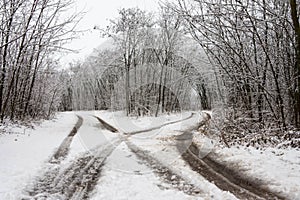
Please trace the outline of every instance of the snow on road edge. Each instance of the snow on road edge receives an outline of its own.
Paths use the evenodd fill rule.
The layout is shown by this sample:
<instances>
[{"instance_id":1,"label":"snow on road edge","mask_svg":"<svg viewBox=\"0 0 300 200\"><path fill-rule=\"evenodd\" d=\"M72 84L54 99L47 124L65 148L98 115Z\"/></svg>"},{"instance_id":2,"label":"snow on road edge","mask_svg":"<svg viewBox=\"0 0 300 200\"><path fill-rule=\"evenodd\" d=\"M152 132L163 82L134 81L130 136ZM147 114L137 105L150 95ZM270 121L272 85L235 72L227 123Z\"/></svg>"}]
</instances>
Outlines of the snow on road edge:
<instances>
[{"instance_id":1,"label":"snow on road edge","mask_svg":"<svg viewBox=\"0 0 300 200\"><path fill-rule=\"evenodd\" d=\"M300 151L292 148L284 149L269 147L263 149L259 149L252 147L248 147L237 145L228 148L218 143L216 139L218 136L214 135L207 136L207 131L200 130L200 132L195 132L194 135L193 141L198 147L200 151L200 157L204 157L211 152L210 157L214 160L216 160L224 165L229 166L240 173L245 175L245 177L250 177L258 182L263 183L265 187L270 189L270 190L282 195L289 199L300 199ZM206 131L206 135L202 134Z\"/></svg>"},{"instance_id":2,"label":"snow on road edge","mask_svg":"<svg viewBox=\"0 0 300 200\"><path fill-rule=\"evenodd\" d=\"M34 129L26 129L24 134L20 134L20 128L15 129L11 129L12 134L1 136L0 139L0 158L1 162L0 169L0 199L13 200L22 194L22 190L26 188L28 183L32 182L37 175L42 173L45 169L44 169L46 162L59 146L63 140L70 132L77 121L77 117L72 113L67 112L65 113L58 113L55 119L47 121L35 126Z\"/></svg>"}]
</instances>

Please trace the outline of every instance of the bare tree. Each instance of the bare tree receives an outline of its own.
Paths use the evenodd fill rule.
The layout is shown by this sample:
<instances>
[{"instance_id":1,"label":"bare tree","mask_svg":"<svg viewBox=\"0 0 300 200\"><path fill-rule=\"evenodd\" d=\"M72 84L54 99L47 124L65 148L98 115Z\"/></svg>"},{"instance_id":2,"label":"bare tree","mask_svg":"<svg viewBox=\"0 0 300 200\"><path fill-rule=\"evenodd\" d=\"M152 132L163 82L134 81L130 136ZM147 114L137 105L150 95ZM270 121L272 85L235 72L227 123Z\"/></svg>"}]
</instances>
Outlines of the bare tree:
<instances>
[{"instance_id":1,"label":"bare tree","mask_svg":"<svg viewBox=\"0 0 300 200\"><path fill-rule=\"evenodd\" d=\"M49 73L45 69L53 68L56 64L51 57L53 52L59 50L62 44L72 38L73 29L80 15L76 16L75 14L69 17L61 17L65 10L72 5L72 0L35 0L31 1L27 0L5 0L0 2L0 67L1 74L0 83L0 116L1 120L8 116L12 119L16 118L21 119L28 116L38 116L36 112L31 109L39 107L33 104L43 103L41 102L33 102L35 95L38 80L43 77L43 73ZM52 63L52 67L47 64ZM44 91L45 96L48 91ZM52 76L46 76L48 79ZM49 111L44 113L50 113Z\"/></svg>"},{"instance_id":2,"label":"bare tree","mask_svg":"<svg viewBox=\"0 0 300 200\"><path fill-rule=\"evenodd\" d=\"M192 103L190 99L191 95L196 95L191 91L196 90L196 94L203 96L201 100L203 107L208 108L210 103L208 100L208 90L198 70L198 66L197 62L192 63L188 61L196 60L189 53L191 46L184 46L188 39L182 31L181 18L174 14L172 10L163 6L158 17L135 8L131 9L121 9L119 17L111 22L106 30L102 30L105 36L111 37L111 50L95 52L84 62L78 65L72 77L72 83L73 104L75 109L105 109L110 108L121 109L125 109L127 115L157 115L164 112L176 112L182 109L190 109ZM182 56L184 51L188 56ZM64 94L68 93L66 89ZM196 103L193 103L195 109Z\"/></svg>"},{"instance_id":3,"label":"bare tree","mask_svg":"<svg viewBox=\"0 0 300 200\"><path fill-rule=\"evenodd\" d=\"M126 107L127 115L129 115L131 110L131 100L130 96L131 92L130 87L130 78L129 74L131 68L136 67L136 59L139 47L139 46L147 28L151 27L151 15L147 14L143 11L137 8L130 8L128 9L123 9L119 10L119 17L115 20L111 20L111 25L106 28L108 29L104 31L104 35L108 36L113 38L117 46L123 55L123 59L125 71L125 85Z\"/></svg>"},{"instance_id":4,"label":"bare tree","mask_svg":"<svg viewBox=\"0 0 300 200\"><path fill-rule=\"evenodd\" d=\"M294 101L295 119L295 123L298 128L300 128L300 34L299 15L298 11L299 5L299 3L295 0L290 0L290 4L291 14L293 24L295 35L295 46L296 60L294 66L294 73L293 82L295 82L294 87Z\"/></svg>"},{"instance_id":5,"label":"bare tree","mask_svg":"<svg viewBox=\"0 0 300 200\"><path fill-rule=\"evenodd\" d=\"M192 36L202 47L208 55L212 65L218 66L221 72L220 76L224 84L227 108L232 108L232 118L235 120L243 118L248 127L248 131L251 131L251 127L280 127L284 129L291 125L299 126L299 109L298 104L299 100L298 87L298 72L297 55L298 50L297 29L299 25L297 12L298 6L296 1L290 1L290 3L285 1L232 0L178 0L176 5L171 6L178 14L184 18L189 32Z\"/></svg>"}]
</instances>

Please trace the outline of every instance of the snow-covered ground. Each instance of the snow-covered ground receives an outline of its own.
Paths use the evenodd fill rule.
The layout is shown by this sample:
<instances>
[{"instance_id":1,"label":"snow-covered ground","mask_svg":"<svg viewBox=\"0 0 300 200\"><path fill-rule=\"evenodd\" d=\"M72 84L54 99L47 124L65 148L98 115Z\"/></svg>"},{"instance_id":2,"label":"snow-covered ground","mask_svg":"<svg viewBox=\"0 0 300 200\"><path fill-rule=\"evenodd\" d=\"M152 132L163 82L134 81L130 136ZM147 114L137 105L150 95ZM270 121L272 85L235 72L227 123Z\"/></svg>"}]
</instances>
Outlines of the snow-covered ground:
<instances>
[{"instance_id":1,"label":"snow-covered ground","mask_svg":"<svg viewBox=\"0 0 300 200\"><path fill-rule=\"evenodd\" d=\"M300 199L300 150L289 148L286 149L269 147L260 149L253 147L247 147L238 145L228 148L217 143L216 140L209 138L202 133L196 132L194 136L193 140L197 145L200 150L199 157L206 157L209 152L211 157L219 162L236 170L245 176L257 181L258 184L262 183L265 187L282 195L289 199Z\"/></svg>"},{"instance_id":2,"label":"snow-covered ground","mask_svg":"<svg viewBox=\"0 0 300 200\"><path fill-rule=\"evenodd\" d=\"M0 199L12 199L29 198L26 194L27 189L33 186L36 179L57 166L58 165L47 162L70 132L77 121L76 114L84 118L83 123L78 132L74 137L69 150L68 156L61 162L60 173L67 169L72 161L88 152L92 153L99 147L112 143L118 138L124 136L105 130L93 115L98 115L115 125L121 124L119 119L125 117L121 112L113 113L102 111L97 112L73 112L61 113L57 115L56 119L44 122L33 129L14 128L6 127L12 133L8 135L1 135L0 140L0 157L1 161L0 170ZM158 185L162 185L161 181L151 171L147 166L141 164L129 150L123 142L107 160L105 166L102 177L93 195L94 200L105 196L110 198L113 194L115 199L117 195L120 198L133 198L137 199L151 197L169 198L182 199L191 199L189 196L180 191L172 190L161 190ZM178 120L182 119L182 114L163 116L158 119L148 117L143 120L139 119L129 118L137 129L129 128L125 131L136 130L140 130L157 126L174 120ZM115 182L110 185L105 184L106 179L115 177ZM139 174L135 168L150 172L146 174ZM135 173L129 173L129 168L135 169ZM128 183L132 183L132 187L128 189ZM110 193L118 189L119 193ZM190 116L190 113L186 113L184 117ZM125 176L122 167L125 167ZM110 190L106 190L105 187L110 187ZM127 160L131 155L133 159Z\"/></svg>"},{"instance_id":3,"label":"snow-covered ground","mask_svg":"<svg viewBox=\"0 0 300 200\"><path fill-rule=\"evenodd\" d=\"M102 199L111 199L118 200L129 199L134 200L147 199L151 200L162 199L170 200L195 199L187 195L181 191L173 189L163 190L158 187L162 184L158 177L153 173L151 169L143 164L139 163L137 158L128 148L124 142L119 145L107 160L107 164L105 165L102 178L99 181L96 190L91 199L95 200Z\"/></svg>"},{"instance_id":4,"label":"snow-covered ground","mask_svg":"<svg viewBox=\"0 0 300 200\"><path fill-rule=\"evenodd\" d=\"M189 129L203 119L202 113L196 113L191 116L190 111L179 114L164 115L157 118L150 117L136 118L132 117L128 118L121 112L93 111L59 113L54 120L46 121L32 129L12 128L6 127L12 134L0 135L0 199L20 199L20 196L24 197L24 190L34 183L37 177L41 177L48 170L56 166L49 163L49 159L57 149L64 139L70 132L77 121L76 114L83 118L83 123L73 139L67 156L60 164L60 175L76 160L88 152L92 153L108 145L115 145L115 149L106 159L101 171L101 175L94 189L90 194L91 199L229 199L237 199L234 195L218 188L215 184L210 182L193 170L189 166L181 157L176 145L178 138L184 131ZM291 199L300 199L300 156L299 151L292 149L282 149L268 148L261 150L237 146L230 148L219 147L214 141L194 131L194 142L198 144L205 156L209 153L217 160L245 173L248 177L258 178L264 181L270 189L281 192ZM132 152L134 148L138 148L161 165L162 167L171 171L174 177L179 177L200 190L200 194L196 195L185 193L167 182L155 172L155 166ZM100 117L118 129L122 133L113 133L105 129L94 116ZM127 133L153 128L157 128L147 132L131 135ZM185 139L184 146L180 148L188 148L192 140ZM180 120L184 120L173 125L168 123ZM159 128L162 124L169 124Z\"/></svg>"},{"instance_id":5,"label":"snow-covered ground","mask_svg":"<svg viewBox=\"0 0 300 200\"><path fill-rule=\"evenodd\" d=\"M293 149L285 149L267 148L263 150L258 150L253 147L247 147L235 146L230 148L216 148L215 151L214 158L221 161L227 165L238 169L248 176L263 181L267 187L274 191L276 191L283 194L290 199L300 199L300 151Z\"/></svg>"},{"instance_id":6,"label":"snow-covered ground","mask_svg":"<svg viewBox=\"0 0 300 200\"><path fill-rule=\"evenodd\" d=\"M210 199L226 199L230 200L237 199L233 195L225 191L221 190L212 183L211 183L197 173L192 170L182 159L180 154L177 149L175 136L181 135L183 131L191 128L201 121L202 117L201 113L196 113L194 117L179 123L169 125L157 130L132 136L129 140L130 142L144 150L148 151L151 156L155 158L161 163L179 176L183 177L189 182L198 187L203 193L197 198ZM188 141L185 147L182 147L187 149L192 141Z\"/></svg>"},{"instance_id":7,"label":"snow-covered ground","mask_svg":"<svg viewBox=\"0 0 300 200\"><path fill-rule=\"evenodd\" d=\"M190 128L199 122L202 118L201 114L197 113L190 119L184 120L192 116L190 111L179 114L164 115L157 117L149 117L137 118L133 117L127 118L124 113L120 112L114 113L98 112L94 115L101 116L101 117L114 126L125 133L148 129L164 124L167 124L173 121L183 120L183 122L167 125L161 128L130 136L127 141L150 153L148 154L154 157L165 167L182 177L205 193L197 196L188 195L169 186L165 186L169 189L161 189L158 187L166 184L154 174L153 170L140 162L127 146L123 143L119 146L108 159L104 168L103 177L99 180L96 191L92 199L221 199L236 199L232 194L220 190L214 184L210 183L198 174L187 167L186 163L181 159L174 142L174 136L182 134L182 131Z\"/></svg>"},{"instance_id":8,"label":"snow-covered ground","mask_svg":"<svg viewBox=\"0 0 300 200\"><path fill-rule=\"evenodd\" d=\"M143 130L151 128L174 121L181 120L187 118L191 116L191 112L185 111L181 113L170 114L168 115L161 115L158 117L145 116L140 118L134 117L126 117L125 113L121 111L116 112L96 111L93 113L97 116L99 116L110 124L117 128L118 128L118 130L124 133L133 132L141 130Z\"/></svg>"},{"instance_id":9,"label":"snow-covered ground","mask_svg":"<svg viewBox=\"0 0 300 200\"><path fill-rule=\"evenodd\" d=\"M80 112L75 112L76 114L80 116L84 119L83 123L78 132L75 136L71 144L70 149L69 156L68 154L69 159L71 159L84 152L97 148L97 146L106 145L104 144L108 143L118 137L118 135L111 132L107 130L102 128L101 125L98 120L94 117L95 113L96 112L90 111L82 111ZM109 111L108 114L106 115L109 115Z\"/></svg>"},{"instance_id":10,"label":"snow-covered ground","mask_svg":"<svg viewBox=\"0 0 300 200\"><path fill-rule=\"evenodd\" d=\"M67 136L77 121L77 117L72 113L59 113L54 120L45 121L41 124L34 127L34 129L30 129L23 127L8 127L10 134L0 136L0 162L1 160L0 169L0 199L7 200L16 200L22 191L33 178L42 171L45 163L59 146L64 138Z\"/></svg>"}]
</instances>

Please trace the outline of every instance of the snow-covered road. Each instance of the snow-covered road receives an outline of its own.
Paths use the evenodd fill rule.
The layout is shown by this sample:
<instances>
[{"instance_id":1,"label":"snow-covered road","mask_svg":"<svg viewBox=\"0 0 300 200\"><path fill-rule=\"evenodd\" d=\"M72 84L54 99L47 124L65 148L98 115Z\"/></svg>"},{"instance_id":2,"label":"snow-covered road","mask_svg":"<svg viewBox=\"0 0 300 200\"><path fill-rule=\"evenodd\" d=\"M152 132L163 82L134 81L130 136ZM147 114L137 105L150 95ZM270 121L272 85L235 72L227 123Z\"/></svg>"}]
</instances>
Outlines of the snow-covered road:
<instances>
[{"instance_id":1,"label":"snow-covered road","mask_svg":"<svg viewBox=\"0 0 300 200\"><path fill-rule=\"evenodd\" d=\"M185 152L193 153L191 148L194 144L192 132L197 129L204 116L198 113L192 114L188 112L180 114L165 115L158 118L147 117L143 118L127 118L120 112L113 113L101 111L93 112L78 112L62 113L58 115L57 119L50 121L46 121L33 130L29 130L24 134L14 134L2 136L0 140L0 158L3 164L0 165L0 199L108 199L235 199L239 198L266 199L264 195L248 194L254 191L225 176L218 169L203 167L195 157L190 163ZM200 152L194 152L196 156Z\"/></svg>"}]
</instances>

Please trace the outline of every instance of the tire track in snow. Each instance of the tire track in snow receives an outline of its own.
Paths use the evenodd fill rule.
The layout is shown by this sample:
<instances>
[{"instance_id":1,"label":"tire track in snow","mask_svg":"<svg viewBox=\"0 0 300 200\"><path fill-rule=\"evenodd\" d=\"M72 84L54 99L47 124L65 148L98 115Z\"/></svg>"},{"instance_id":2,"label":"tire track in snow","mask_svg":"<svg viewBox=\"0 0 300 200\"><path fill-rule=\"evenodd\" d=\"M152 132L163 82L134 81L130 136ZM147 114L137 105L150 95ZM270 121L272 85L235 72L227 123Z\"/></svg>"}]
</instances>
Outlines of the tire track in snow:
<instances>
[{"instance_id":1,"label":"tire track in snow","mask_svg":"<svg viewBox=\"0 0 300 200\"><path fill-rule=\"evenodd\" d=\"M89 193L93 190L99 179L101 175L101 170L104 163L106 159L121 142L121 140L117 139L114 141L104 146L94 148L91 152L87 152L80 156L67 167L65 168L58 166L52 170L49 171L42 177L37 181L32 189L28 191L29 196L22 199L32 199L31 196L35 199L69 199L80 200L89 198Z\"/></svg>"},{"instance_id":2,"label":"tire track in snow","mask_svg":"<svg viewBox=\"0 0 300 200\"><path fill-rule=\"evenodd\" d=\"M78 116L79 120L71 132L52 157L49 162L50 166L48 171L43 176L37 180L32 189L28 190L28 195L21 199L25 199L48 199L88 199L90 192L92 192L98 181L101 176L101 170L107 157L120 145L122 141L125 141L125 137L119 136L119 138L103 147L98 147L92 150L93 153L89 152L85 153L70 164L67 168L63 168L60 164L63 159L65 158L68 153L71 142L77 131L82 124L82 117ZM200 193L199 189L195 188L192 184L185 183L185 180L160 163L155 159L148 156L140 149L135 152L133 147L130 149L139 157L151 166L160 177L165 181L181 191L183 191L188 194L196 195ZM145 130L126 133L132 135L158 129L165 126L183 121L191 118L194 114L193 114L187 118L171 122ZM97 116L94 116L103 126L106 129L112 132L118 132L118 130Z\"/></svg>"},{"instance_id":3,"label":"tire track in snow","mask_svg":"<svg viewBox=\"0 0 300 200\"><path fill-rule=\"evenodd\" d=\"M124 133L124 135L127 135L126 140L124 139L123 139L130 150L144 163L154 171L154 173L158 175L161 179L172 187L189 195L198 196L202 191L191 183L189 183L189 182L166 166L165 166L160 162L156 159L148 154L145 150L143 150L132 143L128 141L128 139L130 136L151 131L156 130L168 125L178 123L192 118L195 114L196 113L191 113L191 115L183 119L178 120L163 124L159 126L154 127L147 129L136 131ZM100 118L96 116L93 117L95 117L101 122L104 127L109 128L110 131L115 130L115 132L118 132L118 130ZM164 186L158 186L164 189L165 189Z\"/></svg>"},{"instance_id":4,"label":"tire track in snow","mask_svg":"<svg viewBox=\"0 0 300 200\"><path fill-rule=\"evenodd\" d=\"M109 124L99 117L97 116L92 116L95 117L103 126L103 127L110 131L114 133L119 132L116 128Z\"/></svg>"},{"instance_id":5,"label":"tire track in snow","mask_svg":"<svg viewBox=\"0 0 300 200\"><path fill-rule=\"evenodd\" d=\"M159 176L161 180L165 182L171 186L172 187L189 195L196 196L200 196L200 194L204 192L200 189L180 175L173 171L168 167L162 164L162 163L152 156L146 151L138 147L132 143L128 141L126 141L126 143L129 149L144 163L153 170L153 172ZM164 189L166 188L163 186L158 186Z\"/></svg>"},{"instance_id":6,"label":"tire track in snow","mask_svg":"<svg viewBox=\"0 0 300 200\"><path fill-rule=\"evenodd\" d=\"M263 187L264 185L263 183L248 179L241 174L237 171L227 166L222 164L215 160L214 160L208 156L202 159L197 156L199 151L198 147L193 143L186 152L182 154L183 159L190 165L193 170L197 172L203 176L208 180L218 186L221 190L229 191L239 198L244 199L254 199L252 200L261 199L286 199L279 194L274 193Z\"/></svg>"},{"instance_id":7,"label":"tire track in snow","mask_svg":"<svg viewBox=\"0 0 300 200\"><path fill-rule=\"evenodd\" d=\"M69 148L73 138L76 134L83 121L82 117L78 116L78 121L73 129L54 154L48 164L49 169L42 177L38 178L32 187L27 191L27 195L24 195L22 199L26 200L34 198L35 199L72 199L76 200L81 199L88 199L90 193L96 185L101 175L101 170L106 159L122 141L120 138L114 140L103 146L99 146L80 156L67 167L61 166L61 161L65 158L69 151ZM112 131L112 129L108 129L108 125L103 127L109 130ZM102 120L101 123L107 123Z\"/></svg>"},{"instance_id":8,"label":"tire track in snow","mask_svg":"<svg viewBox=\"0 0 300 200\"><path fill-rule=\"evenodd\" d=\"M100 147L95 150L96 152L91 154L89 153L72 164L66 171L61 173L62 176L57 176L57 179L53 181L56 185L56 188L61 188L65 191L65 195L66 199L75 199L73 200L82 199L88 199L89 193L93 191L98 181L101 176L102 167L106 159L114 150L121 142L119 139L112 143L114 144L109 144L104 147Z\"/></svg>"},{"instance_id":9,"label":"tire track in snow","mask_svg":"<svg viewBox=\"0 0 300 200\"><path fill-rule=\"evenodd\" d=\"M141 130L131 132L123 133L126 135L134 135L142 133L148 132L159 129L165 126L177 123L182 122L186 120L191 119L195 114L196 113L191 113L191 115L190 116L183 119L178 120L169 122L158 126L147 129Z\"/></svg>"},{"instance_id":10,"label":"tire track in snow","mask_svg":"<svg viewBox=\"0 0 300 200\"><path fill-rule=\"evenodd\" d=\"M57 150L51 158L50 157L49 163L54 164L58 164L64 159L65 159L69 151L70 146L73 139L76 134L81 126L83 122L83 118L81 116L77 115L78 120L77 121L77 122L71 131L68 135L63 141Z\"/></svg>"},{"instance_id":11,"label":"tire track in snow","mask_svg":"<svg viewBox=\"0 0 300 200\"><path fill-rule=\"evenodd\" d=\"M195 143L191 142L193 137L192 130L187 130L181 135L177 139L177 148L180 153L185 161L189 164L192 169L217 186L224 191L228 191L232 193L237 197L243 199L255 200L258 199L286 199L280 195L270 191L268 189L264 188L262 183L258 183L252 180L246 178L236 170L232 169L228 166L222 164L213 159L208 155L202 159L198 157L200 151ZM195 127L194 130L207 124L210 118L209 114L206 119L199 123L199 126ZM187 150L186 148L186 144L187 142L191 144Z\"/></svg>"}]
</instances>

